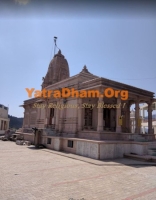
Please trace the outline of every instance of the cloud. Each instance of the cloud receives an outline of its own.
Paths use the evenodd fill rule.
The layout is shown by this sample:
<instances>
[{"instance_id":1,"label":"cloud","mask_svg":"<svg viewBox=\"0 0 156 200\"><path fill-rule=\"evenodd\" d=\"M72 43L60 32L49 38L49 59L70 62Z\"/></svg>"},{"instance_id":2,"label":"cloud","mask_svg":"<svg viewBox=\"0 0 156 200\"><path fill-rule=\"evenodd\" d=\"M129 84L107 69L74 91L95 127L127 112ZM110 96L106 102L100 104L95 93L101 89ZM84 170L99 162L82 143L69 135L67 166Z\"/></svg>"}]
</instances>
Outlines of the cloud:
<instances>
[{"instance_id":1,"label":"cloud","mask_svg":"<svg viewBox=\"0 0 156 200\"><path fill-rule=\"evenodd\" d=\"M28 4L30 1L31 0L14 0L15 2L16 3L20 3L18 4L24 5Z\"/></svg>"}]
</instances>

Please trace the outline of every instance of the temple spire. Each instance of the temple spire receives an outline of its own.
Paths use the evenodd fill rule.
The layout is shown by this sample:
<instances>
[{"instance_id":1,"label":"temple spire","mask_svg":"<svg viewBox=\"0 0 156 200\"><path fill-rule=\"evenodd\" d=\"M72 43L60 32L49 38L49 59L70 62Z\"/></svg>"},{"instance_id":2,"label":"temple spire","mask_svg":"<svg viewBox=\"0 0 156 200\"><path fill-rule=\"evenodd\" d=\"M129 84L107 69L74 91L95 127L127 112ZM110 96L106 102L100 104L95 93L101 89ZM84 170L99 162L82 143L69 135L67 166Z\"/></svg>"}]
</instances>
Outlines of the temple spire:
<instances>
[{"instance_id":1,"label":"temple spire","mask_svg":"<svg viewBox=\"0 0 156 200\"><path fill-rule=\"evenodd\" d=\"M89 73L89 72L87 68L85 64L81 72Z\"/></svg>"}]
</instances>

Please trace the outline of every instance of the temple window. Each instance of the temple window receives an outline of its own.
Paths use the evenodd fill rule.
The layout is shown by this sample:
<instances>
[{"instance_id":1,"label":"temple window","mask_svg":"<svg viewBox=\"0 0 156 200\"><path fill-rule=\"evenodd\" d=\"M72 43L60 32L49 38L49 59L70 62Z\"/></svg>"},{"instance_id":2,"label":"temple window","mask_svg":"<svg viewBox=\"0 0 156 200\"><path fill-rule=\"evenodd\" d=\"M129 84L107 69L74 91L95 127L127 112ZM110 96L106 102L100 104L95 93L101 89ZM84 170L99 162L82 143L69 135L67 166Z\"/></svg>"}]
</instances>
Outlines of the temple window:
<instances>
[{"instance_id":1,"label":"temple window","mask_svg":"<svg viewBox=\"0 0 156 200\"><path fill-rule=\"evenodd\" d=\"M47 144L51 144L51 138L47 138Z\"/></svg>"},{"instance_id":2,"label":"temple window","mask_svg":"<svg viewBox=\"0 0 156 200\"><path fill-rule=\"evenodd\" d=\"M68 140L68 147L73 148L73 141L72 140Z\"/></svg>"}]
</instances>

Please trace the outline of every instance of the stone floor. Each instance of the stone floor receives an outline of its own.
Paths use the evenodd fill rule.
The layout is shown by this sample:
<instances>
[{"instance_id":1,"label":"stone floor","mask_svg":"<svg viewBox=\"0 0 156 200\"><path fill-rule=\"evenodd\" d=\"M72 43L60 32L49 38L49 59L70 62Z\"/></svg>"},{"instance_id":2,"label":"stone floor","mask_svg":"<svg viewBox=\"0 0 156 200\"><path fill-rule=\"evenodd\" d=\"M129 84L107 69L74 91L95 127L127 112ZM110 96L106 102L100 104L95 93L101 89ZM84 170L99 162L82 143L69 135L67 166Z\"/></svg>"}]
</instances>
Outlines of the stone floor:
<instances>
[{"instance_id":1,"label":"stone floor","mask_svg":"<svg viewBox=\"0 0 156 200\"><path fill-rule=\"evenodd\" d=\"M17 145L13 142L7 142L0 141L0 200L75 200L94 200L92 199L101 200L130 200L134 199L139 200L156 200L156 164L149 163L126 159L118 159L111 161L99 161L71 154L53 151L46 149L36 149L32 146L23 146Z\"/></svg>"}]
</instances>

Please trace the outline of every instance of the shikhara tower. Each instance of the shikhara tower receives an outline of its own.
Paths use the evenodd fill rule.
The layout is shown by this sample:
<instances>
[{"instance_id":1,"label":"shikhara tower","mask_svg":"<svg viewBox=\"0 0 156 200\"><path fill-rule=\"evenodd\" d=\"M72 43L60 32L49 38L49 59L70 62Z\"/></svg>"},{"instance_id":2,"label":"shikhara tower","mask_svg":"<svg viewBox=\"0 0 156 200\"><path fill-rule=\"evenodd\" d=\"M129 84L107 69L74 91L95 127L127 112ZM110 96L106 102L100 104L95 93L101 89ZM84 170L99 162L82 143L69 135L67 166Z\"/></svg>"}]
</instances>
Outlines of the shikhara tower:
<instances>
[{"instance_id":1,"label":"shikhara tower","mask_svg":"<svg viewBox=\"0 0 156 200\"><path fill-rule=\"evenodd\" d=\"M68 63L64 56L61 54L61 50L60 49L56 55L55 54L49 65L49 67L47 73L45 77L43 77L42 89L43 89L48 86L60 81L61 81L65 79L70 77L68 76L70 76Z\"/></svg>"}]
</instances>

